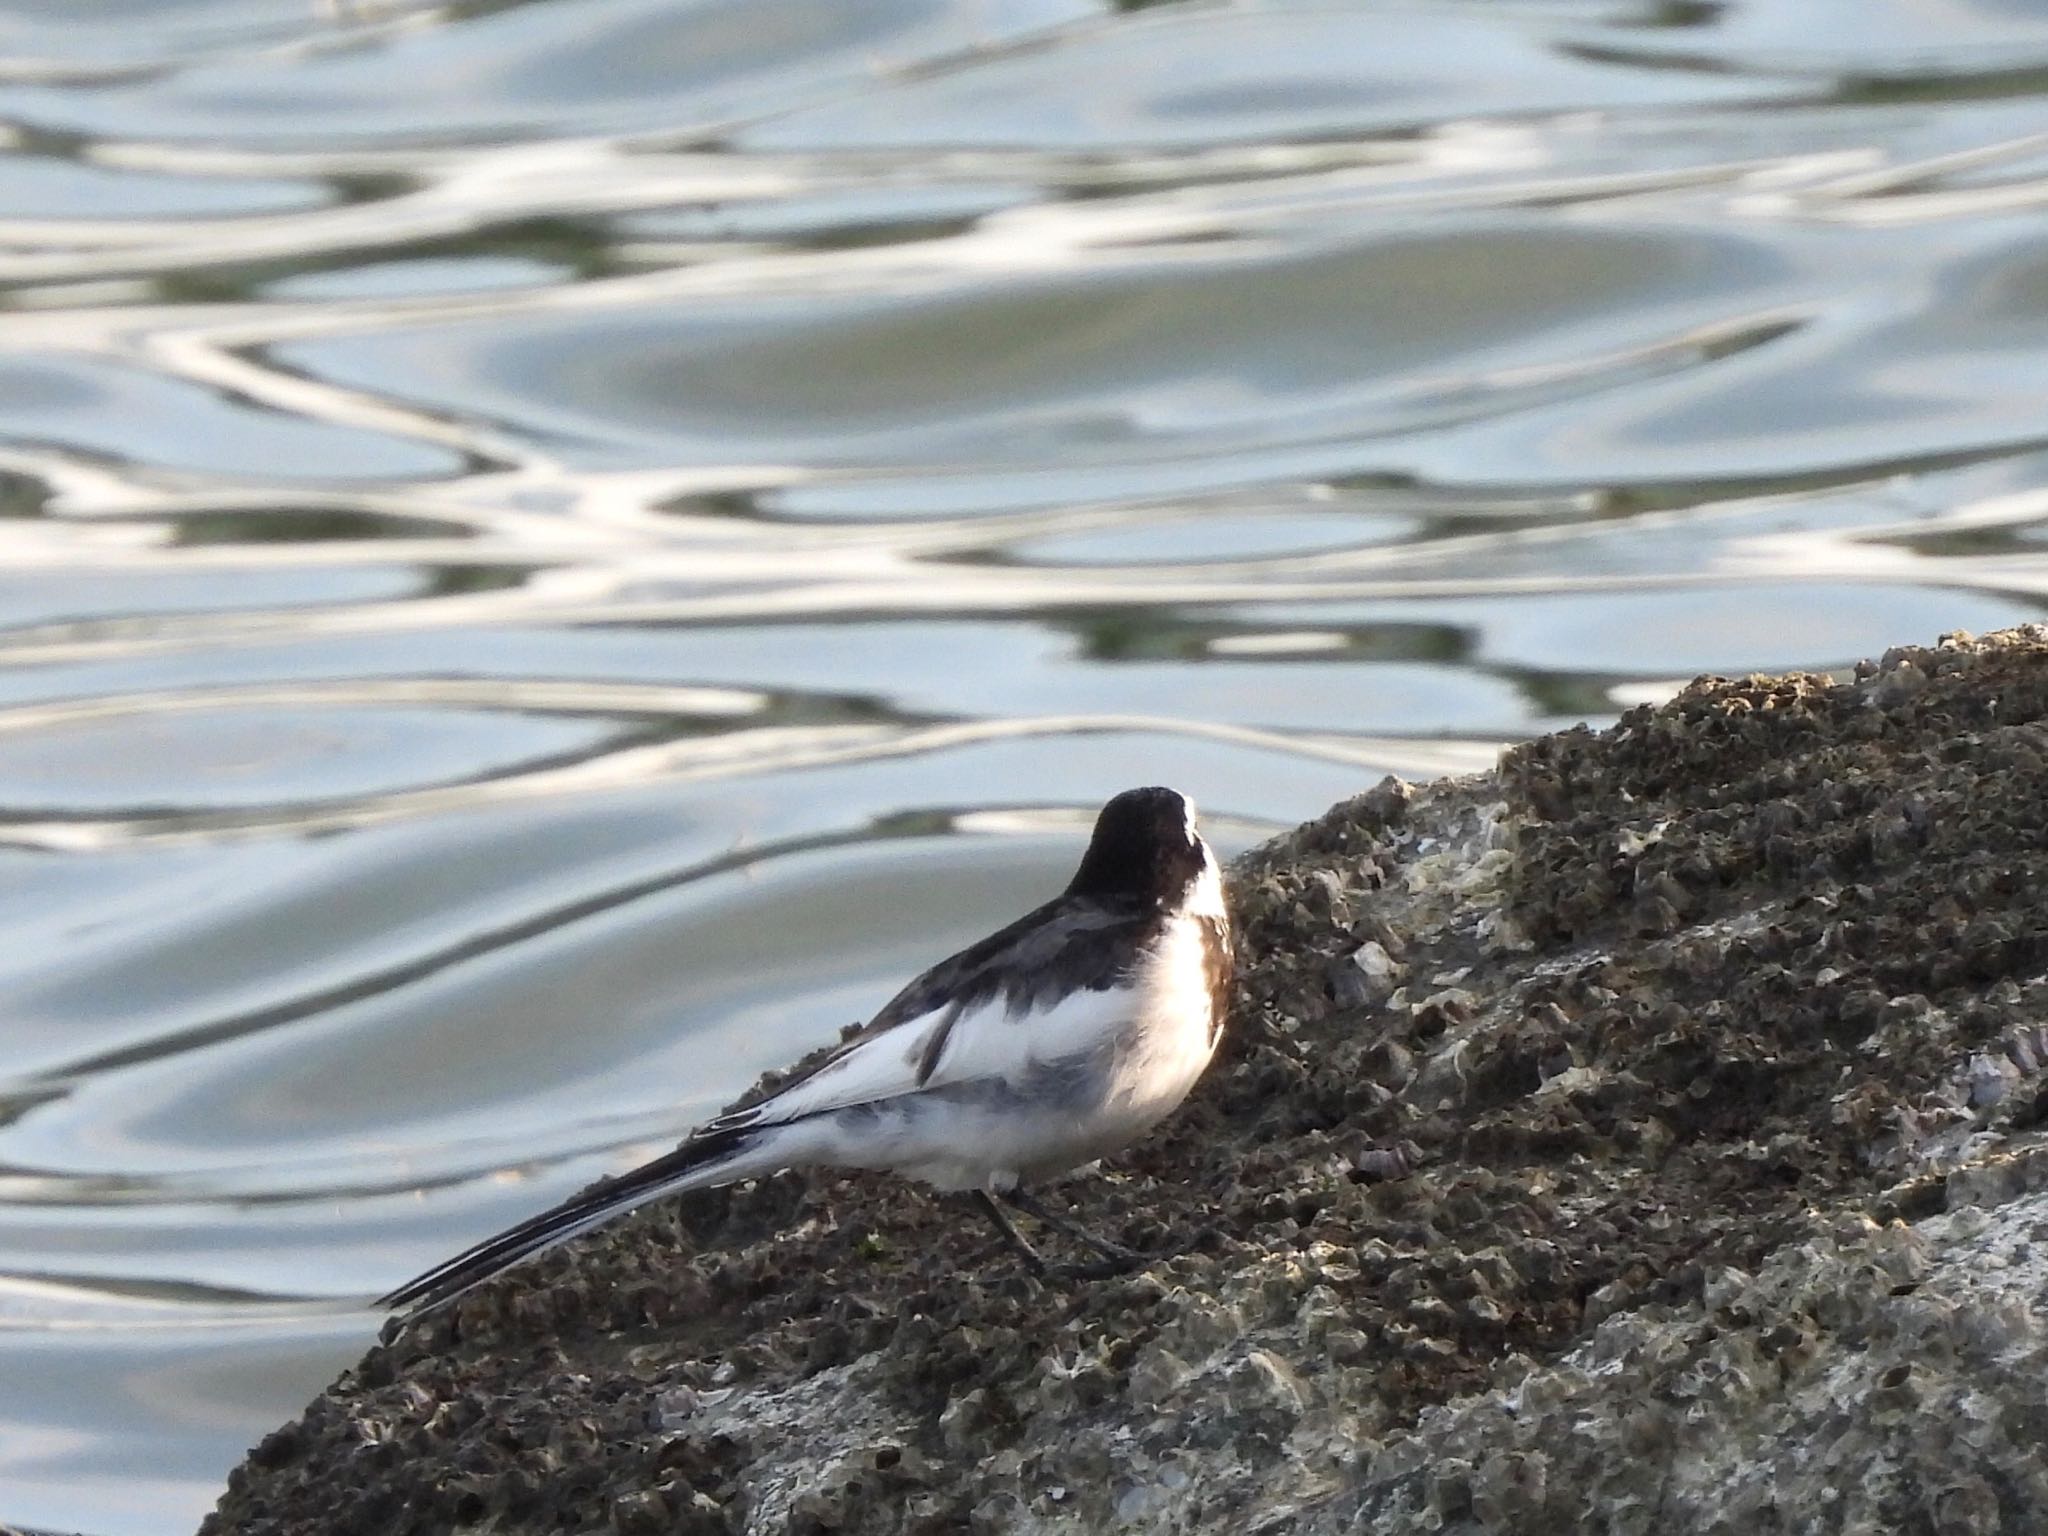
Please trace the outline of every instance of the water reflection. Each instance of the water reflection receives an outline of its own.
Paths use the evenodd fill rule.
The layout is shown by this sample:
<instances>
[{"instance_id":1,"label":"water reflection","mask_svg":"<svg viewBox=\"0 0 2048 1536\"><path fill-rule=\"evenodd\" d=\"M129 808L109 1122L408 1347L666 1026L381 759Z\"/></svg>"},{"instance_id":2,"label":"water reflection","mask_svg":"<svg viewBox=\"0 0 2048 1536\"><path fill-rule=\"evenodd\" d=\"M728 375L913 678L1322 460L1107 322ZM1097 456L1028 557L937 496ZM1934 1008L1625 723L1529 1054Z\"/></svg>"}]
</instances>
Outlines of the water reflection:
<instances>
[{"instance_id":1,"label":"water reflection","mask_svg":"<svg viewBox=\"0 0 2048 1536\"><path fill-rule=\"evenodd\" d=\"M2048 24L1998 4L1469 7L1155 4L604 0L471 4L154 0L79 8L36 0L0 19L0 737L0 1520L141 1536L190 1527L232 1462L369 1338L359 1298L673 1135L753 1077L869 1011L903 974L1058 885L1092 806L1125 784L1167 779L1193 792L1232 847L1394 772L1423 777L1487 766L1500 741L1666 696L1691 672L1844 665L1895 642L2035 618L2048 588L2041 83Z\"/></svg>"}]
</instances>

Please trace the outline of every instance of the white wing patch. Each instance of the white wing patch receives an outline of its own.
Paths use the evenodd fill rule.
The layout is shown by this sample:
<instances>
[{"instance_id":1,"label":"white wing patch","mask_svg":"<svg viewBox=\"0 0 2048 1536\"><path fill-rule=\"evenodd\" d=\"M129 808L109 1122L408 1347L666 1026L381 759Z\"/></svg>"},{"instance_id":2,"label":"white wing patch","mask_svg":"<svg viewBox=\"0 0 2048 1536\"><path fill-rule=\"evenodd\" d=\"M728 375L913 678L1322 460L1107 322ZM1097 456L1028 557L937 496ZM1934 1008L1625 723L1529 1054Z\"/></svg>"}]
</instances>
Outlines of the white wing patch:
<instances>
[{"instance_id":1,"label":"white wing patch","mask_svg":"<svg viewBox=\"0 0 2048 1536\"><path fill-rule=\"evenodd\" d=\"M926 1087L993 1078L1021 1083L1035 1066L1095 1051L1115 1037L1131 1019L1139 1003L1134 988L1122 986L1101 990L1076 990L1052 1005L1021 1016L1009 1015L1000 997L958 1018Z\"/></svg>"},{"instance_id":2,"label":"white wing patch","mask_svg":"<svg viewBox=\"0 0 2048 1536\"><path fill-rule=\"evenodd\" d=\"M949 1003L922 1015L906 1019L858 1044L811 1075L754 1106L718 1122L738 1125L775 1123L851 1105L899 1096L917 1089L917 1073L935 1031L943 1028L954 1009Z\"/></svg>"},{"instance_id":3,"label":"white wing patch","mask_svg":"<svg viewBox=\"0 0 2048 1536\"><path fill-rule=\"evenodd\" d=\"M1102 991L1076 991L1049 1008L1013 1018L1000 994L954 1018L930 1076L920 1083L917 1076L936 1031L945 1028L954 1010L950 1005L907 1020L862 1043L810 1077L731 1119L734 1124L767 1124L989 1077L1021 1082L1035 1065L1087 1052L1101 1046L1129 1021L1139 1001L1131 988L1121 987Z\"/></svg>"}]
</instances>

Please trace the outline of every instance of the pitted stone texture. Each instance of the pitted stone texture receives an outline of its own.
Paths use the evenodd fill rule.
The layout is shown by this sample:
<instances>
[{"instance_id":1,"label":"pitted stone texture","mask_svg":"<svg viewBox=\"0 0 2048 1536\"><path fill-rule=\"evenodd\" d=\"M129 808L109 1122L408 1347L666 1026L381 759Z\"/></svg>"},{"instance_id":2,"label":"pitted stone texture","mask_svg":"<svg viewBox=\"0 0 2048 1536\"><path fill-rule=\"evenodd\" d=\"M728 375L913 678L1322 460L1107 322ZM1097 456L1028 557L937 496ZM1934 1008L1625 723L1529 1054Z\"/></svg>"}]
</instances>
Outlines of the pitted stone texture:
<instances>
[{"instance_id":1,"label":"pitted stone texture","mask_svg":"<svg viewBox=\"0 0 2048 1536\"><path fill-rule=\"evenodd\" d=\"M670 1202L557 1251L385 1342L240 1468L208 1532L919 1531L2034 1532L2043 1504L2048 1036L2048 637L2033 629L1892 654L1856 678L1709 679L1603 733L1567 732L1511 751L1499 773L1412 789L1389 782L1239 861L1232 886L1247 962L1227 1050L1188 1105L1151 1139L1065 1189L1079 1218L1137 1247L1195 1234L1193 1250L1114 1280L1048 1286L1020 1272L961 1209L887 1178L781 1178Z\"/></svg>"}]
</instances>

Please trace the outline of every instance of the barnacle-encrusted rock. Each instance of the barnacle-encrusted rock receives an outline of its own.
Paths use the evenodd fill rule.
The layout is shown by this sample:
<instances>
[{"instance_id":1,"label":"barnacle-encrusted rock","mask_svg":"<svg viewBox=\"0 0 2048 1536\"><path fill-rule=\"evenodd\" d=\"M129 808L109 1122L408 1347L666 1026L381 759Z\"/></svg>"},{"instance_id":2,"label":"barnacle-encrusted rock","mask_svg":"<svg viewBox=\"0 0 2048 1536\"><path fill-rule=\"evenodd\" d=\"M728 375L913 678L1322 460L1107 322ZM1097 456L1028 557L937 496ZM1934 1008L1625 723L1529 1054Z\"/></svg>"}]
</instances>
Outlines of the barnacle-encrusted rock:
<instances>
[{"instance_id":1,"label":"barnacle-encrusted rock","mask_svg":"<svg viewBox=\"0 0 2048 1536\"><path fill-rule=\"evenodd\" d=\"M238 1470L208 1532L919 1531L2034 1532L2048 1496L2048 902L2048 633L2030 630L1893 652L1854 678L1703 679L1667 705L1515 748L1496 773L1414 790L1389 782L1239 861L1234 892L1248 961L1228 1055L1163 1132L1070 1190L1079 1216L1138 1246L1200 1233L1193 1249L1115 1280L1048 1286L1023 1274L957 1211L887 1178L788 1178L685 1198L559 1251L381 1344Z\"/></svg>"}]
</instances>

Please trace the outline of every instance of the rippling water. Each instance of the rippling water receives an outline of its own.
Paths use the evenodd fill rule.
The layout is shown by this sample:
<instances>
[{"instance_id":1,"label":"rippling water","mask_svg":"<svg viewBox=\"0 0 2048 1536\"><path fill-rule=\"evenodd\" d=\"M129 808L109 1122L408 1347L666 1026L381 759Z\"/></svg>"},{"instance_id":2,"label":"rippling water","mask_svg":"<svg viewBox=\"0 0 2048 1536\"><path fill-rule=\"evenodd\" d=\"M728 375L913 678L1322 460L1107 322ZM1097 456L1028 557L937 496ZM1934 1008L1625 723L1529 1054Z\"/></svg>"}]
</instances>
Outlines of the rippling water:
<instances>
[{"instance_id":1,"label":"rippling water","mask_svg":"<svg viewBox=\"0 0 2048 1536\"><path fill-rule=\"evenodd\" d=\"M0 16L0 1519L120 1536L189 1529L244 1446L294 1411L373 1335L361 1298L677 1132L751 1078L873 1008L902 974L1057 885L1094 803L1134 781L1187 787L1234 847L1376 779L1483 767L1504 740L1662 696L1694 672L1843 665L1895 642L2036 618L2048 572L2048 11L2013 0L1092 5L1081 0L330 0L11 0Z\"/></svg>"}]
</instances>

